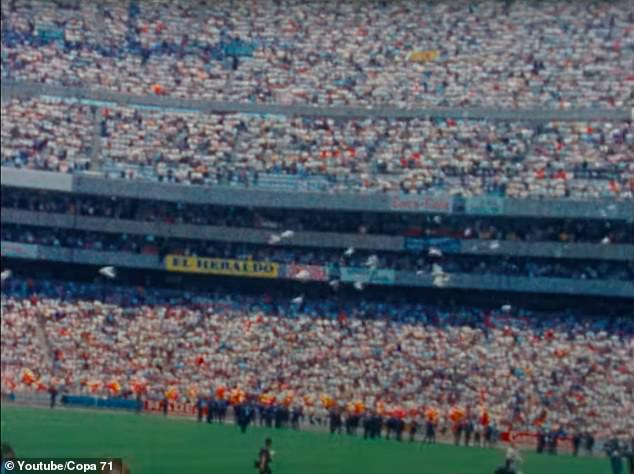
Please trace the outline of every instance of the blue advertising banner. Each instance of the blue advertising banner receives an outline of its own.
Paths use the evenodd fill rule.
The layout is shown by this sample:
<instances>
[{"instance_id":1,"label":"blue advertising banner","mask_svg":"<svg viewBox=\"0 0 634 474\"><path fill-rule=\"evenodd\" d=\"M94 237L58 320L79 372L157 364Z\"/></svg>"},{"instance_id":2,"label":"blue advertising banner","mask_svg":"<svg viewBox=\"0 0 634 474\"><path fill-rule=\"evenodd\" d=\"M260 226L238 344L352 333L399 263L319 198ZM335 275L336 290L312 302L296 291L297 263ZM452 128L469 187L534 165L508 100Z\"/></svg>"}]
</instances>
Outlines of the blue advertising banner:
<instances>
[{"instance_id":1,"label":"blue advertising banner","mask_svg":"<svg viewBox=\"0 0 634 474\"><path fill-rule=\"evenodd\" d=\"M353 282L383 284L389 285L395 283L395 271L387 269L376 269L353 267L340 267L340 273L341 281L346 282Z\"/></svg>"},{"instance_id":2,"label":"blue advertising banner","mask_svg":"<svg viewBox=\"0 0 634 474\"><path fill-rule=\"evenodd\" d=\"M495 196L481 196L477 197L472 197L467 199L465 205L465 213L472 215L499 215L503 213L504 205L504 201L502 198Z\"/></svg>"},{"instance_id":3,"label":"blue advertising banner","mask_svg":"<svg viewBox=\"0 0 634 474\"><path fill-rule=\"evenodd\" d=\"M15 242L7 241L1 241L0 246L0 252L3 257L13 257L29 259L38 259L38 246L33 244L27 244Z\"/></svg>"},{"instance_id":4,"label":"blue advertising banner","mask_svg":"<svg viewBox=\"0 0 634 474\"><path fill-rule=\"evenodd\" d=\"M137 401L133 399L107 398L98 398L90 396L78 395L64 395L61 399L62 404L70 406L109 408L119 409L136 410L139 406Z\"/></svg>"},{"instance_id":5,"label":"blue advertising banner","mask_svg":"<svg viewBox=\"0 0 634 474\"><path fill-rule=\"evenodd\" d=\"M405 238L405 249L412 252L419 253L428 250L433 247L445 252L452 253L459 253L461 250L461 241L453 238Z\"/></svg>"}]
</instances>

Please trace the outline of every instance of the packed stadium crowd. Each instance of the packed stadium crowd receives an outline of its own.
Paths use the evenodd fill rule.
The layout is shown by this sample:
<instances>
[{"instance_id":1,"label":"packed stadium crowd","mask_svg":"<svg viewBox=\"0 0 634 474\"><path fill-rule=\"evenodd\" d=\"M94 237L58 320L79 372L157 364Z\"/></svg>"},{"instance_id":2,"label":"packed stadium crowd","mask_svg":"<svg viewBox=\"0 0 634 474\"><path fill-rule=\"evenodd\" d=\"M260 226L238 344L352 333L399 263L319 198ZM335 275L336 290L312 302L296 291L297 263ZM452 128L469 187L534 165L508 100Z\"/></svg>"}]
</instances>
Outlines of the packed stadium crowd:
<instances>
[{"instance_id":1,"label":"packed stadium crowd","mask_svg":"<svg viewBox=\"0 0 634 474\"><path fill-rule=\"evenodd\" d=\"M504 218L499 217L385 213L365 214L348 212L308 211L303 210L232 207L194 204L179 202L163 202L115 197L105 197L45 192L4 187L2 191L2 208L57 214L127 220L175 225L186 224L267 230L276 233L290 230L294 232L331 232L367 235L397 235L428 238L445 237L463 240L477 239L491 241L556 242L568 243L585 242L605 245L634 243L634 228L632 224L605 219L587 220L567 220ZM605 203L606 213L614 207L614 203Z\"/></svg>"},{"instance_id":2,"label":"packed stadium crowd","mask_svg":"<svg viewBox=\"0 0 634 474\"><path fill-rule=\"evenodd\" d=\"M155 0L144 1L54 4L35 0L2 0L2 78L97 88L136 94L164 94L177 97L249 102L333 105L390 105L402 107L438 106L549 107L621 107L633 104L632 71L634 9L629 1L544 4L540 2L390 2L336 3L269 0L255 3L214 2L212 8L204 2Z\"/></svg>"},{"instance_id":3,"label":"packed stadium crowd","mask_svg":"<svg viewBox=\"0 0 634 474\"><path fill-rule=\"evenodd\" d=\"M90 150L92 146L93 122L91 108L84 106L62 106L58 104L41 101L20 100L16 99L7 101L3 97L1 130L2 148L2 165L24 166L29 168L67 172L85 169L90 160Z\"/></svg>"},{"instance_id":4,"label":"packed stadium crowd","mask_svg":"<svg viewBox=\"0 0 634 474\"><path fill-rule=\"evenodd\" d=\"M25 243L56 247L102 251L127 252L146 255L155 255L162 258L169 254L178 255L292 264L318 265L328 267L334 275L339 267L382 269L414 272L423 275L462 273L473 274L537 277L552 277L588 280L607 280L634 281L634 261L615 261L582 259L524 258L511 255L496 255L492 256L456 254L436 255L432 252L419 255L409 253L357 250L350 256L344 249L290 247L284 244L276 245L258 245L223 241L193 240L161 237L150 234L142 235L111 233L4 224L1 230L2 241Z\"/></svg>"},{"instance_id":5,"label":"packed stadium crowd","mask_svg":"<svg viewBox=\"0 0 634 474\"><path fill-rule=\"evenodd\" d=\"M377 189L410 193L436 189L468 195L497 194L517 196L631 197L634 184L634 130L631 123L549 123L540 125L445 119L406 120L370 119L340 121L301 117L240 115L232 116L151 113L147 115L136 110L125 109L108 116L103 127L103 156L124 170L130 163L152 169L158 179L169 182L198 183L242 181L255 184L259 174L282 174L300 177L320 177L346 188Z\"/></svg>"},{"instance_id":6,"label":"packed stadium crowd","mask_svg":"<svg viewBox=\"0 0 634 474\"><path fill-rule=\"evenodd\" d=\"M499 432L534 432L538 451L556 452L558 439L569 434L575 456L600 438L613 466L626 454L632 467L634 443L634 312L610 300L560 306L556 297L534 305L550 312L521 308L525 294L501 304L501 289L522 290L520 277L569 279L594 281L589 286L634 289L634 258L626 261L580 257L581 245L569 257L525 257L530 251L483 254L504 242L609 244L612 257L634 242L634 222L610 219L622 199L634 202L634 114L634 70L634 2L628 0L567 2L493 0L340 2L288 0L235 1L145 0L62 1L2 0L0 78L10 86L2 89L1 166L164 183L304 191L452 195L456 214L477 195L496 198L593 200L604 219L516 219L509 216L373 213L227 207L1 188L3 262L1 304L1 388L3 401L18 394L49 393L53 407L58 394L125 400L153 402L167 414L171 402L223 420L229 405L242 429L258 414L261 424L298 427L300 416L318 424L330 419L331 433L362 426L365 436L409 432L426 425L425 441L445 433L494 446ZM280 285L171 274L155 278L154 271L169 266L169 255L280 263ZM152 274L121 271L110 262L87 283L88 265L55 281L68 264L20 261L33 248L12 243L150 256ZM115 225L92 231L50 226L3 216L13 209L164 224L166 231L124 233ZM405 237L401 251L306 246L292 240L296 231ZM408 278L433 276L435 288L462 275L500 275L497 295L425 288L422 295L399 288L398 271ZM175 238L174 224L259 229L270 240L257 244L222 240L221 234ZM371 285L377 271L392 275L390 291L371 291L348 275L361 268ZM521 459L510 436L504 471L518 473ZM300 265L319 266L319 277L299 278ZM159 280L168 286L197 281L179 290L152 287ZM486 240L460 252L461 240ZM145 286L122 286L143 279ZM443 291L437 301L425 297ZM399 198L417 203L422 197Z\"/></svg>"},{"instance_id":7,"label":"packed stadium crowd","mask_svg":"<svg viewBox=\"0 0 634 474\"><path fill-rule=\"evenodd\" d=\"M393 119L373 118L338 121L334 119L244 114L219 114L146 111L126 107L104 108L96 111L87 106L32 99L12 99L3 104L2 165L66 172L86 170L94 153L108 172L130 178L187 184L236 184L257 186L261 175L285 175L298 180L317 179L323 189L418 193L434 189L466 196L493 194L515 197L632 198L634 191L634 130L631 122L569 122L529 123L452 119Z\"/></svg>"},{"instance_id":8,"label":"packed stadium crowd","mask_svg":"<svg viewBox=\"0 0 634 474\"><path fill-rule=\"evenodd\" d=\"M445 309L428 305L376 303L326 299L306 300L300 305L269 295L254 297L224 294L199 294L142 288L119 288L112 292L98 285L15 279L3 282L2 307L2 335L3 391L45 390L52 385L69 392L117 396L142 391L147 398L195 401L200 394L217 396L221 387L228 398L236 390L304 407L307 412L355 402L368 410L401 411L408 417L424 416L428 409L436 410L443 423L458 408L479 418L483 412L500 426L522 430L544 425L589 430L601 435L632 428L634 380L630 362L634 356L634 326L631 318L593 318L573 314L541 315L518 309L484 310L461 308Z\"/></svg>"}]
</instances>

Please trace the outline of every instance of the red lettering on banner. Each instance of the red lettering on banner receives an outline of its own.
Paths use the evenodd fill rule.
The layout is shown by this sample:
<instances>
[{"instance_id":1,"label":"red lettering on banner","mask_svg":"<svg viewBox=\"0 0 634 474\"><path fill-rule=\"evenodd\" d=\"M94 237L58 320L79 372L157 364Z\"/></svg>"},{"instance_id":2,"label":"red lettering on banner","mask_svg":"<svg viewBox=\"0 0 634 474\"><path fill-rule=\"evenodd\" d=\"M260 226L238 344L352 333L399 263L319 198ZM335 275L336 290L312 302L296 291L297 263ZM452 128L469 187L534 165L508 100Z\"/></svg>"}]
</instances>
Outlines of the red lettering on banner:
<instances>
[{"instance_id":1,"label":"red lettering on banner","mask_svg":"<svg viewBox=\"0 0 634 474\"><path fill-rule=\"evenodd\" d=\"M537 436L537 432L502 432L500 439L504 442L508 442L512 439L516 443L524 445L532 445L536 444ZM569 436L563 436L558 439L565 445L569 443L572 447L572 438Z\"/></svg>"},{"instance_id":2,"label":"red lettering on banner","mask_svg":"<svg viewBox=\"0 0 634 474\"><path fill-rule=\"evenodd\" d=\"M162 410L161 403L160 401L154 400L145 400L144 405L145 410L150 411L160 411Z\"/></svg>"},{"instance_id":3,"label":"red lettering on banner","mask_svg":"<svg viewBox=\"0 0 634 474\"><path fill-rule=\"evenodd\" d=\"M288 277L293 278L298 278L298 276L302 271L306 271L308 274L308 280L315 281L326 281L328 277L327 274L326 268L322 266L289 264L287 268Z\"/></svg>"},{"instance_id":4,"label":"red lettering on banner","mask_svg":"<svg viewBox=\"0 0 634 474\"><path fill-rule=\"evenodd\" d=\"M449 197L441 196L419 196L421 197L407 198L393 197L390 204L392 209L399 210L420 210L449 212L451 209L451 201Z\"/></svg>"},{"instance_id":5,"label":"red lettering on banner","mask_svg":"<svg viewBox=\"0 0 634 474\"><path fill-rule=\"evenodd\" d=\"M192 416L196 414L197 410L195 404L190 403L168 402L168 414L171 414L181 416ZM162 412L163 410L162 401L154 400L145 400L144 405L145 410L151 412Z\"/></svg>"}]
</instances>

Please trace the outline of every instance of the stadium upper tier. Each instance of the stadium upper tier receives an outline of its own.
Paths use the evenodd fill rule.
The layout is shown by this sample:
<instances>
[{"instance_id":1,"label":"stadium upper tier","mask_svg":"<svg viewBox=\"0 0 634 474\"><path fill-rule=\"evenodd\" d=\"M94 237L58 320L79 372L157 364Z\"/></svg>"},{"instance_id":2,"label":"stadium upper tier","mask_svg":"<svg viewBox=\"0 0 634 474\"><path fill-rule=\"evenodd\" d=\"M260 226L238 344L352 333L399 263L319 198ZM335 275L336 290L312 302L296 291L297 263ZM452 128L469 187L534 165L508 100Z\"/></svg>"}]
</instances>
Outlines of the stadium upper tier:
<instances>
[{"instance_id":1,"label":"stadium upper tier","mask_svg":"<svg viewBox=\"0 0 634 474\"><path fill-rule=\"evenodd\" d=\"M150 288L118 288L115 292L99 286L16 279L2 284L2 337L3 391L46 390L50 383L74 393L122 396L145 390L148 398L162 399L166 391L180 401L215 392L225 386L228 395L235 387L254 395L270 394L281 401L288 397L296 405L303 405L307 413L322 413L324 400L345 404L359 399L370 410L383 403L386 410L404 407L410 416L422 416L425 406L438 409L443 425L452 405L477 412L485 409L497 425L521 431L545 423L570 429L584 427L603 437L615 429L632 430L633 389L633 327L631 318L585 318L577 314L539 314L513 309L488 311L454 306L451 310L425 305L353 302L342 299L307 300L300 305L268 296L256 297L159 292Z\"/></svg>"},{"instance_id":2,"label":"stadium upper tier","mask_svg":"<svg viewBox=\"0 0 634 474\"><path fill-rule=\"evenodd\" d=\"M188 184L237 184L253 186L272 177L287 177L306 180L315 189L338 191L377 191L415 193L435 190L467 196L493 194L519 198L542 197L566 198L631 198L634 193L634 129L631 121L615 122L562 122L530 123L451 119L394 119L374 118L341 120L326 118L238 114L182 113L171 111L151 111L125 106L103 107L63 103L41 98L13 98L2 103L2 165L67 172L101 168L113 176Z\"/></svg>"},{"instance_id":3,"label":"stadium upper tier","mask_svg":"<svg viewBox=\"0 0 634 474\"><path fill-rule=\"evenodd\" d=\"M186 0L67 2L64 6L44 1L2 0L2 78L98 88L134 94L154 94L241 102L414 107L427 106L459 107L482 106L509 108L630 107L634 102L634 5L629 1L567 3L474 1L430 2L316 2L263 0L256 2L193 2Z\"/></svg>"}]
</instances>

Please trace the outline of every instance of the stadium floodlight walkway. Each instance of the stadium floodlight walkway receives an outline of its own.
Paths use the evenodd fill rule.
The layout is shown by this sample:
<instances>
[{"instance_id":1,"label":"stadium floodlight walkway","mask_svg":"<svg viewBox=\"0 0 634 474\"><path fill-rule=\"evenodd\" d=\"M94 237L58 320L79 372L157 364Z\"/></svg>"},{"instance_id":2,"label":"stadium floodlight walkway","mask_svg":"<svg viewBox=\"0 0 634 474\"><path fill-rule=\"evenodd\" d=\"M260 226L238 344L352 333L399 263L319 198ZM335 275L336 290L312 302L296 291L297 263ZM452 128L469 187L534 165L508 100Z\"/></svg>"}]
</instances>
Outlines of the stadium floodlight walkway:
<instances>
[{"instance_id":1,"label":"stadium floodlight walkway","mask_svg":"<svg viewBox=\"0 0 634 474\"><path fill-rule=\"evenodd\" d=\"M544 108L526 109L468 108L422 108L413 106L409 108L401 108L385 106L367 107L334 106L330 107L291 105L258 104L235 102L224 102L154 96L140 96L80 87L74 87L9 80L5 78L0 87L2 98L48 96L75 100L76 102L96 105L100 102L104 105L122 104L132 107L153 107L159 110L170 111L195 111L209 113L246 113L303 116L326 117L345 119L377 117L406 119L411 118L426 118L483 119L498 121L528 121L532 122L565 121L619 121L631 119L634 115L634 109L628 108L603 109L595 108L548 109Z\"/></svg>"}]
</instances>

